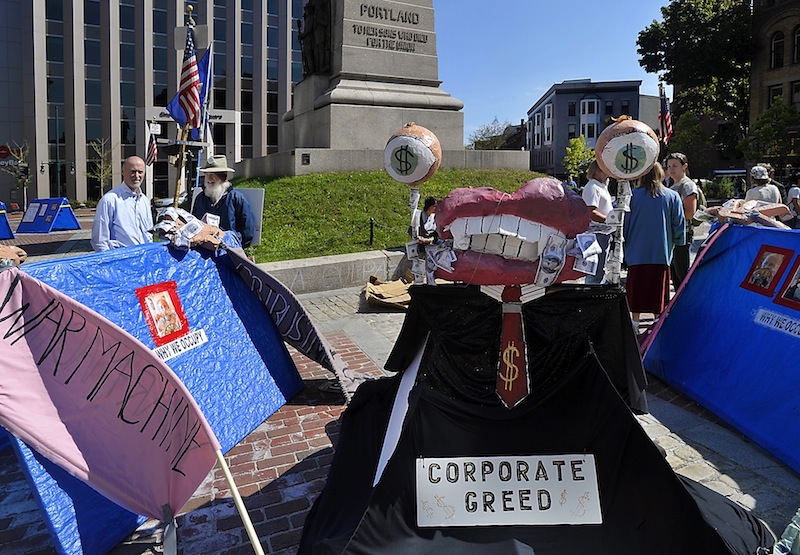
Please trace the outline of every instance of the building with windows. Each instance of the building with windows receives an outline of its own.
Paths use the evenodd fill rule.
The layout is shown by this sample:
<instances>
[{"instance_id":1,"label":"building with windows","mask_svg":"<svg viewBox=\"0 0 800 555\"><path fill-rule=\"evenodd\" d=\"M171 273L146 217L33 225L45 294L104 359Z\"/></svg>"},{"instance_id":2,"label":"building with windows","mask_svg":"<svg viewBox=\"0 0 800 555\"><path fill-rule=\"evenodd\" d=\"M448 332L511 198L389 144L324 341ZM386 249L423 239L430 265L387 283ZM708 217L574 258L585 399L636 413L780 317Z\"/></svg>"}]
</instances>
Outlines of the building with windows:
<instances>
[{"instance_id":1,"label":"building with windows","mask_svg":"<svg viewBox=\"0 0 800 555\"><path fill-rule=\"evenodd\" d=\"M565 174L562 162L569 140L584 135L588 147L594 147L597 139L604 128L612 122L611 118L624 114L643 121L656 129L658 124L658 98L653 96L639 96L640 81L625 81L593 82L589 79L567 80L553 86L527 111L527 148L530 152L530 166L532 170L558 176Z\"/></svg>"},{"instance_id":2,"label":"building with windows","mask_svg":"<svg viewBox=\"0 0 800 555\"><path fill-rule=\"evenodd\" d=\"M92 175L105 157L114 174L103 185L106 190L120 182L121 161L133 154L144 158L149 136L149 123L161 123L161 139L177 139L177 128L165 108L177 91L184 44L176 44L176 28L186 25L186 6L191 5L197 26L207 26L207 41L199 28L197 43L213 42L213 85L209 111L215 154L226 154L231 162L277 152L279 118L290 107L292 86L303 77L296 21L302 14L302 0L2 0L0 8L0 105L0 145L27 145L31 180L26 198L67 197L74 200L98 199L102 193L100 182ZM174 194L177 173L162 150L158 159L148 172L146 190L150 196L161 197ZM0 200L22 204L24 199L15 177L0 171ZM0 165L13 164L4 148ZM198 43L198 59L204 54L207 45Z\"/></svg>"},{"instance_id":3,"label":"building with windows","mask_svg":"<svg viewBox=\"0 0 800 555\"><path fill-rule=\"evenodd\" d=\"M800 110L800 0L756 0L753 4L753 24L754 54L751 64L749 121L752 127L758 116L779 100ZM795 138L800 138L800 129L791 129L787 131ZM791 161L795 165L800 165L800 156ZM795 148L795 153L800 153L800 148Z\"/></svg>"}]
</instances>

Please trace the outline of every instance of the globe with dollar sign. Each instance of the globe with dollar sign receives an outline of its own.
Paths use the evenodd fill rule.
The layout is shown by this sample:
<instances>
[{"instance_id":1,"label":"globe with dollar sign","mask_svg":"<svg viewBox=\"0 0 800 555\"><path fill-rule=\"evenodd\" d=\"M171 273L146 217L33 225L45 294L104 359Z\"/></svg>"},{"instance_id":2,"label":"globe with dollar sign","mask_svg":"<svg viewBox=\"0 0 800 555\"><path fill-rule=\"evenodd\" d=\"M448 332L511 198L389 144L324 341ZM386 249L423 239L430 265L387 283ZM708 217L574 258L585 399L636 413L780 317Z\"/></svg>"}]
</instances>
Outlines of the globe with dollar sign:
<instances>
[{"instance_id":1,"label":"globe with dollar sign","mask_svg":"<svg viewBox=\"0 0 800 555\"><path fill-rule=\"evenodd\" d=\"M598 165L608 175L618 180L635 180L648 172L657 160L660 148L658 139L654 131L646 123L623 116L604 129L598 138L595 148Z\"/></svg>"},{"instance_id":2,"label":"globe with dollar sign","mask_svg":"<svg viewBox=\"0 0 800 555\"><path fill-rule=\"evenodd\" d=\"M442 154L441 146L436 135L429 130L410 121L389 139L384 150L384 167L391 177L397 181L412 186L419 185L432 177L440 166Z\"/></svg>"}]
</instances>

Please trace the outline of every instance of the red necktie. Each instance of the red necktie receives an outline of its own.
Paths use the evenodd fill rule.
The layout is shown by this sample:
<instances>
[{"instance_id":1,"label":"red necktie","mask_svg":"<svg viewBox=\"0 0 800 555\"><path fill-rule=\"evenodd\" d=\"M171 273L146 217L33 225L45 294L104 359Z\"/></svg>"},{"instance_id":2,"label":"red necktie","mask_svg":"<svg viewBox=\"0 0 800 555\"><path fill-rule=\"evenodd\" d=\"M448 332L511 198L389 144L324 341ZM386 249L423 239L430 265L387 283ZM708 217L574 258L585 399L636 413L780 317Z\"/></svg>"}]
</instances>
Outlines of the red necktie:
<instances>
[{"instance_id":1,"label":"red necktie","mask_svg":"<svg viewBox=\"0 0 800 555\"><path fill-rule=\"evenodd\" d=\"M522 307L521 298L521 288L518 284L504 287L502 295L502 324L500 352L496 385L496 390L503 404L509 409L514 407L526 398L530 393L530 386L527 365L527 356L521 312Z\"/></svg>"}]
</instances>

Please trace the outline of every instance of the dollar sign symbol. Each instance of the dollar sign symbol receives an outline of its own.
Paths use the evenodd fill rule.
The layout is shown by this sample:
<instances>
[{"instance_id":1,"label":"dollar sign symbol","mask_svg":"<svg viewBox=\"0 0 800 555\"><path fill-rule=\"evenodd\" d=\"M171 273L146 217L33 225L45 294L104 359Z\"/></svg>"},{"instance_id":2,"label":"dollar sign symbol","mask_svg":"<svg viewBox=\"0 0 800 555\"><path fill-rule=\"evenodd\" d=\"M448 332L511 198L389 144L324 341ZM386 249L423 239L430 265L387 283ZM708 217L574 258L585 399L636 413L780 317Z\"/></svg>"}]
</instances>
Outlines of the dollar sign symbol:
<instances>
[{"instance_id":1,"label":"dollar sign symbol","mask_svg":"<svg viewBox=\"0 0 800 555\"><path fill-rule=\"evenodd\" d=\"M628 173L633 172L639 166L639 162L634 153L634 145L629 142L625 149L623 154L625 158L625 161L623 166L623 170Z\"/></svg>"},{"instance_id":2,"label":"dollar sign symbol","mask_svg":"<svg viewBox=\"0 0 800 555\"><path fill-rule=\"evenodd\" d=\"M397 162L397 164L395 168L400 175L408 175L413 166L411 159L413 160L416 156L413 152L409 150L408 145L404 145L394 151L394 157Z\"/></svg>"},{"instance_id":3,"label":"dollar sign symbol","mask_svg":"<svg viewBox=\"0 0 800 555\"><path fill-rule=\"evenodd\" d=\"M513 383L519 376L519 369L514 362L515 358L519 356L520 352L513 342L510 342L504 351L502 356L504 364L506 365L506 371L500 376L504 383L504 389L507 391L511 391Z\"/></svg>"}]
</instances>

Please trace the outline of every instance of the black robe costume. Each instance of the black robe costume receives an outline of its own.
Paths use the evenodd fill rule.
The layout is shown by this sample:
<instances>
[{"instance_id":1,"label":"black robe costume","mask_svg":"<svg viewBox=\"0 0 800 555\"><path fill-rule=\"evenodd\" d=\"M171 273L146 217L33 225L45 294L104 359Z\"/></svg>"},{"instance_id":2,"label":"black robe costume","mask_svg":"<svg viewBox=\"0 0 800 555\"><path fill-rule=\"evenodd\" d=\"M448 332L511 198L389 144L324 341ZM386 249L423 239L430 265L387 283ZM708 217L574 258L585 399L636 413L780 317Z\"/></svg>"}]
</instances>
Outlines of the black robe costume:
<instances>
[{"instance_id":1,"label":"black robe costume","mask_svg":"<svg viewBox=\"0 0 800 555\"><path fill-rule=\"evenodd\" d=\"M677 476L635 419L631 411L646 412L645 378L623 291L614 287L566 287L522 305L532 394L511 410L502 406L495 391L502 304L481 293L477 286L412 286L412 300L402 331L385 367L399 375L362 384L342 418L341 432L327 483L305 523L299 554L538 554L753 554L775 542L764 525L748 512L706 488ZM538 525L418 527L415 466L417 458L571 454L588 452L595 456L603 523L588 525ZM372 485L401 375L424 343L424 351L398 442L376 486Z\"/></svg>"}]
</instances>

